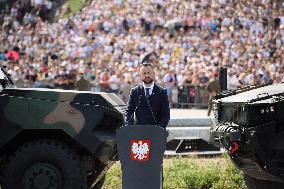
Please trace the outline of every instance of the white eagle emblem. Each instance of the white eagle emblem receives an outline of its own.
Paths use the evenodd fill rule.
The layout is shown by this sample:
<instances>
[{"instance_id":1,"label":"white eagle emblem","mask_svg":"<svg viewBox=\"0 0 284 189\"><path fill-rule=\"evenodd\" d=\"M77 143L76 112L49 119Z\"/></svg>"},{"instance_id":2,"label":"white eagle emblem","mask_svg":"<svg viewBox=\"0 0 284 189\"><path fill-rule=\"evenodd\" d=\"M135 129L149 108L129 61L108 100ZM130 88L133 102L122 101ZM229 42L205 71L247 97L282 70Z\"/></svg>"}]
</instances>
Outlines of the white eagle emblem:
<instances>
[{"instance_id":1,"label":"white eagle emblem","mask_svg":"<svg viewBox=\"0 0 284 189\"><path fill-rule=\"evenodd\" d=\"M150 140L134 140L132 141L131 142L131 159L134 160L141 161L145 161L149 160L150 146Z\"/></svg>"}]
</instances>

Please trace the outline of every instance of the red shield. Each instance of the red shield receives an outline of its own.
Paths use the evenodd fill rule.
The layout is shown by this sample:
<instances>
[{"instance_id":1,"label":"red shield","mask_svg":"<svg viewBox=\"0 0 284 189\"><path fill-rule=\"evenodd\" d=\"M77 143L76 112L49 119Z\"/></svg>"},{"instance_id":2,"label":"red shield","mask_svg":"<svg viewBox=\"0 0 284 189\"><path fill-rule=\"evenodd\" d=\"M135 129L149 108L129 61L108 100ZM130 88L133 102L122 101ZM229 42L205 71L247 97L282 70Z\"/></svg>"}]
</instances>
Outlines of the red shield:
<instances>
[{"instance_id":1,"label":"red shield","mask_svg":"<svg viewBox=\"0 0 284 189\"><path fill-rule=\"evenodd\" d=\"M130 143L130 155L132 160L135 161L148 161L150 157L150 140L131 140Z\"/></svg>"}]
</instances>

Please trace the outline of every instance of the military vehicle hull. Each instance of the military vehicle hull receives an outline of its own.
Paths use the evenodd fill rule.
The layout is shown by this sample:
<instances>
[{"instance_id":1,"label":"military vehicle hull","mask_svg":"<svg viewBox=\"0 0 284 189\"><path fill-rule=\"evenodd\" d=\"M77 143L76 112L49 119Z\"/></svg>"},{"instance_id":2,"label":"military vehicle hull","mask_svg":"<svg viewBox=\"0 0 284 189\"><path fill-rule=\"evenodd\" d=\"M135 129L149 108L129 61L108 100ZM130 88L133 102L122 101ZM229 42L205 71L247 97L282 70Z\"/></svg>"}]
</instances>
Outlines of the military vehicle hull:
<instances>
[{"instance_id":1,"label":"military vehicle hull","mask_svg":"<svg viewBox=\"0 0 284 189\"><path fill-rule=\"evenodd\" d=\"M210 134L210 141L215 145L227 149L233 163L244 173L245 179L249 188L266 188L268 187L283 188L284 174L284 82L277 84L272 84L253 86L235 91L223 93L217 96L213 102L213 109L215 118L214 125L211 129Z\"/></svg>"},{"instance_id":2,"label":"military vehicle hull","mask_svg":"<svg viewBox=\"0 0 284 189\"><path fill-rule=\"evenodd\" d=\"M45 89L5 88L0 91L0 126L1 130L0 135L0 183L4 189L17 188L56 188L60 189L97 188L101 188L105 173L118 158L117 153L117 147L115 137L115 131L124 124L124 120L122 112L125 105L115 94L69 91L65 90Z\"/></svg>"}]
</instances>

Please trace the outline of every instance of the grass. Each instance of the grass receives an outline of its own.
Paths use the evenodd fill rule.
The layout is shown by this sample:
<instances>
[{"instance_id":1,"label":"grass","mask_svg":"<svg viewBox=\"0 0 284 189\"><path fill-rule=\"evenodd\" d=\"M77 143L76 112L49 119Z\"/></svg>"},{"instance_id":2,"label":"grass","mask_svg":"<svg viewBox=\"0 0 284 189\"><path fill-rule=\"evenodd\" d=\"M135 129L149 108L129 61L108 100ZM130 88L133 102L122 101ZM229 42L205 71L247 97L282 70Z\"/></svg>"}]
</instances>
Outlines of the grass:
<instances>
[{"instance_id":1,"label":"grass","mask_svg":"<svg viewBox=\"0 0 284 189\"><path fill-rule=\"evenodd\" d=\"M77 13L85 6L88 1L91 1L89 0L66 0L66 2L64 6L62 7L66 7L61 9L62 13L60 17L65 18L70 17ZM67 6L67 10L66 8Z\"/></svg>"},{"instance_id":2,"label":"grass","mask_svg":"<svg viewBox=\"0 0 284 189\"><path fill-rule=\"evenodd\" d=\"M80 10L85 4L88 0L69 0L68 3L70 9L73 14L79 12Z\"/></svg>"},{"instance_id":3,"label":"grass","mask_svg":"<svg viewBox=\"0 0 284 189\"><path fill-rule=\"evenodd\" d=\"M180 158L164 159L164 189L225 189L246 189L241 173L233 166L228 157L212 158L198 158L194 157L188 158ZM121 185L122 177L119 163L116 163L110 170L107 174L103 189L121 189Z\"/></svg>"},{"instance_id":4,"label":"grass","mask_svg":"<svg viewBox=\"0 0 284 189\"><path fill-rule=\"evenodd\" d=\"M241 173L236 169L230 161L226 154L225 157L213 158L198 158L194 157L188 158L180 158L164 159L164 189L246 189ZM122 175L121 170L120 163L116 163L107 173L106 178L103 189L121 189L122 181Z\"/></svg>"}]
</instances>

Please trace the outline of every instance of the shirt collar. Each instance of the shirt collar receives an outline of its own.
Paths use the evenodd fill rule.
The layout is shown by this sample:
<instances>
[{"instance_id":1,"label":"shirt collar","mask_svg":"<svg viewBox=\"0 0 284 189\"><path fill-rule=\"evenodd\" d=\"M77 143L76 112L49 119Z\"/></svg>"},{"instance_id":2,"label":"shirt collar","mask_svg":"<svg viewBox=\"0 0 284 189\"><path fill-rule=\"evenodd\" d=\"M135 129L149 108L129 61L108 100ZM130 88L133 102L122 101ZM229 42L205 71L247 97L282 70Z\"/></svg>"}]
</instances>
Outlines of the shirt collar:
<instances>
[{"instance_id":1,"label":"shirt collar","mask_svg":"<svg viewBox=\"0 0 284 189\"><path fill-rule=\"evenodd\" d=\"M146 88L150 88L151 92L152 91L154 86L154 82L153 81L151 85L147 87L143 81L142 85L144 89Z\"/></svg>"}]
</instances>

